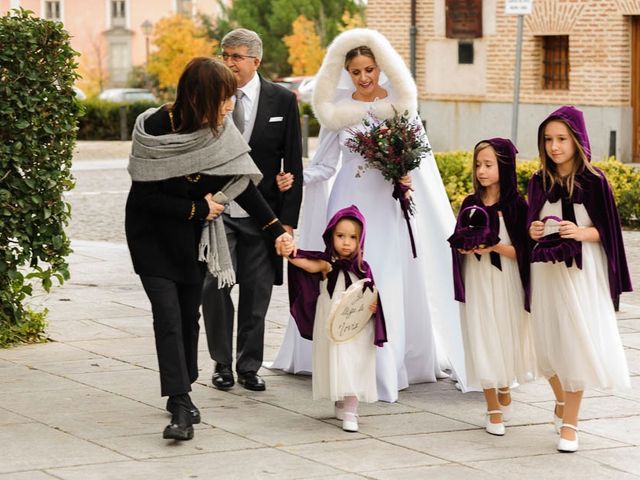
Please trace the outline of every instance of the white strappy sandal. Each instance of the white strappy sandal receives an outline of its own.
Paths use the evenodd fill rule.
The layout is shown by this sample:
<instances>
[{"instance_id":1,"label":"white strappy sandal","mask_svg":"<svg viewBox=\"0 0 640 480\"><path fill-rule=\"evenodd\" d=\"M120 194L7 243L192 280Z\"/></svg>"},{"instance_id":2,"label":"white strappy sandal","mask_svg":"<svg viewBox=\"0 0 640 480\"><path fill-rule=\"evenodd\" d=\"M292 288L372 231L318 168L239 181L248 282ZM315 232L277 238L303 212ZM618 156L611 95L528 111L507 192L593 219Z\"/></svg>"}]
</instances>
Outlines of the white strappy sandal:
<instances>
[{"instance_id":1,"label":"white strappy sandal","mask_svg":"<svg viewBox=\"0 0 640 480\"><path fill-rule=\"evenodd\" d=\"M486 424L485 428L487 432L492 435L500 436L504 435L506 431L505 426L503 422L497 423L491 423L491 414L503 414L502 410L491 410L487 412L486 419Z\"/></svg>"},{"instance_id":2,"label":"white strappy sandal","mask_svg":"<svg viewBox=\"0 0 640 480\"><path fill-rule=\"evenodd\" d=\"M579 429L575 426L570 424L564 423L561 426L561 428L568 428L574 430L576 433L576 440L568 440L561 437L558 442L557 447L557 451L564 453L572 453L577 451L579 447L579 443L577 433Z\"/></svg>"}]
</instances>

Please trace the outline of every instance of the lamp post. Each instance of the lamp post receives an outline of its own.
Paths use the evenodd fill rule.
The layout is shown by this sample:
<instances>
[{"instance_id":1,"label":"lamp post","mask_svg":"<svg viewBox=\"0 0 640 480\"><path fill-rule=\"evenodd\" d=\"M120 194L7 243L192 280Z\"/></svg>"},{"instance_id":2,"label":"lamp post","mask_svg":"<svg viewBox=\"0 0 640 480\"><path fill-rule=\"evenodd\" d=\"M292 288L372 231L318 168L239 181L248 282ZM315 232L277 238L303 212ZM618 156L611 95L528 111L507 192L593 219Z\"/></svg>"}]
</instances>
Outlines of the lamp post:
<instances>
[{"instance_id":1,"label":"lamp post","mask_svg":"<svg viewBox=\"0 0 640 480\"><path fill-rule=\"evenodd\" d=\"M150 79L148 69L149 64L150 46L150 36L152 32L153 26L151 22L147 18L141 25L141 29L145 37L145 54L146 52L145 61L145 84L147 88L150 88Z\"/></svg>"}]
</instances>

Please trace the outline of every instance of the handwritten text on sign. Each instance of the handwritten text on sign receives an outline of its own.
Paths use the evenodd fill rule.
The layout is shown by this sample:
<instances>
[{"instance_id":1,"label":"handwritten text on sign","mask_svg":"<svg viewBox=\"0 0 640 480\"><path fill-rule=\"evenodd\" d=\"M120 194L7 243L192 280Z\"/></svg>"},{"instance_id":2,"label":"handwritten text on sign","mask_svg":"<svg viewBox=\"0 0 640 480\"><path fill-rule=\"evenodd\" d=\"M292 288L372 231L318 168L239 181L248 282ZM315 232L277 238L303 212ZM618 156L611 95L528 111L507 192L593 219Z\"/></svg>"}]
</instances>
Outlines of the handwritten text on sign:
<instances>
[{"instance_id":1,"label":"handwritten text on sign","mask_svg":"<svg viewBox=\"0 0 640 480\"><path fill-rule=\"evenodd\" d=\"M348 341L360 332L365 327L372 317L370 306L377 298L377 291L374 287L373 291L368 288L363 290L364 282L369 280L365 279L356 282L347 289L330 317L328 326L330 338L334 341L339 343Z\"/></svg>"}]
</instances>

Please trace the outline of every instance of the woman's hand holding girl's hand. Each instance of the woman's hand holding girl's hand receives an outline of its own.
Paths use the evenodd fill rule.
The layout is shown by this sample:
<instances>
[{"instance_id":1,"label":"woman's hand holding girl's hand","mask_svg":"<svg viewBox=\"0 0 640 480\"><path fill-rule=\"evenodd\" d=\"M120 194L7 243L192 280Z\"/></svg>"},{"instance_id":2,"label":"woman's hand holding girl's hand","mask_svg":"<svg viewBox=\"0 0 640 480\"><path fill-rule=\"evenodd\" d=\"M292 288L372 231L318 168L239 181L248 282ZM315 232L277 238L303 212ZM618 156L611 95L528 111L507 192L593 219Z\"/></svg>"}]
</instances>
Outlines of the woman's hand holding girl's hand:
<instances>
[{"instance_id":1,"label":"woman's hand holding girl's hand","mask_svg":"<svg viewBox=\"0 0 640 480\"><path fill-rule=\"evenodd\" d=\"M204 198L208 205L209 209L209 213L206 218L207 221L210 221L218 217L224 210L225 206L222 204L216 203L213 199L213 194L208 193Z\"/></svg>"},{"instance_id":2,"label":"woman's hand holding girl's hand","mask_svg":"<svg viewBox=\"0 0 640 480\"><path fill-rule=\"evenodd\" d=\"M293 254L294 256L297 249L293 240L293 238L290 234L285 232L275 239L275 248L278 255L282 256L287 257Z\"/></svg>"},{"instance_id":3,"label":"woman's hand holding girl's hand","mask_svg":"<svg viewBox=\"0 0 640 480\"><path fill-rule=\"evenodd\" d=\"M290 189L293 185L294 181L294 174L286 172L281 172L276 175L276 183L278 188L280 192L285 192Z\"/></svg>"},{"instance_id":4,"label":"woman's hand holding girl's hand","mask_svg":"<svg viewBox=\"0 0 640 480\"><path fill-rule=\"evenodd\" d=\"M543 236L544 232L544 223L541 221L537 220L532 222L529 228L529 234L531 238L535 241L537 241Z\"/></svg>"}]
</instances>

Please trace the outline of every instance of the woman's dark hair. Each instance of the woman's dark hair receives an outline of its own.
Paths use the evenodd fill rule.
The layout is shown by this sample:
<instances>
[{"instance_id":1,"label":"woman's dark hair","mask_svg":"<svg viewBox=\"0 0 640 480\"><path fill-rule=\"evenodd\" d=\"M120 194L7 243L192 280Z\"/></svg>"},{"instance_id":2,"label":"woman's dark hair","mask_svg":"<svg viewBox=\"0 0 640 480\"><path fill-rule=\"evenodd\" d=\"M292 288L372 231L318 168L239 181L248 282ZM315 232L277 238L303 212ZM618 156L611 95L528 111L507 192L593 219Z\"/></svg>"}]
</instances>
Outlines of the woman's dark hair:
<instances>
[{"instance_id":1,"label":"woman's dark hair","mask_svg":"<svg viewBox=\"0 0 640 480\"><path fill-rule=\"evenodd\" d=\"M346 53L344 65L345 69L348 69L348 65L352 59L358 56L365 56L371 58L375 62L376 60L372 50L367 46L363 45L352 49Z\"/></svg>"},{"instance_id":2,"label":"woman's dark hair","mask_svg":"<svg viewBox=\"0 0 640 480\"><path fill-rule=\"evenodd\" d=\"M223 103L235 94L237 87L237 80L232 71L221 62L215 59L207 57L195 57L188 63L180 77L177 88L176 99L171 108L178 120L176 126L176 133L190 133L201 129L206 122L214 134L217 134L219 125L217 123Z\"/></svg>"}]
</instances>

